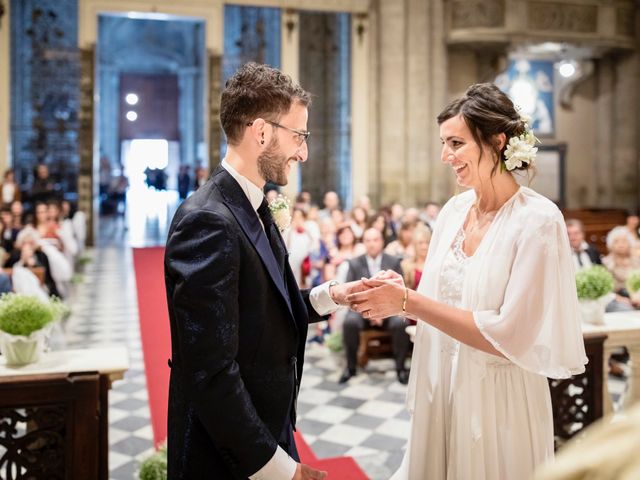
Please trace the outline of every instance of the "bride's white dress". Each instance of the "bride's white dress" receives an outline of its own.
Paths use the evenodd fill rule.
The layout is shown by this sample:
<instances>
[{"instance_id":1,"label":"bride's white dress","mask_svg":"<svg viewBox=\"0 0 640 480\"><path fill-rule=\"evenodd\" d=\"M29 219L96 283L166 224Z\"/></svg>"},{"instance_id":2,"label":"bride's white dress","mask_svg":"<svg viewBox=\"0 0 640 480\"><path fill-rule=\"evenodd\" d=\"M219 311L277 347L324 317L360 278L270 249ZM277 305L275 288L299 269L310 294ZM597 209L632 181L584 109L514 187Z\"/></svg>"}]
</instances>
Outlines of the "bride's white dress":
<instances>
[{"instance_id":1,"label":"bride's white dress","mask_svg":"<svg viewBox=\"0 0 640 480\"><path fill-rule=\"evenodd\" d=\"M518 252L509 250L512 222L519 217L520 202L537 201L539 196L524 186L499 213L481 245L472 257L466 257L461 247L464 239L462 224L473 198L470 192L460 195L455 207L445 205L430 248L429 255L419 292L448 304L473 311L476 323L483 334L506 358L490 355L461 343L422 322L418 326L408 397L408 407L412 414L411 433L404 460L392 480L525 480L530 478L536 466L553 456L553 421L547 376L564 377L582 371L586 362L577 314L570 308L557 310L553 297L549 299L550 311L536 312L535 304L530 302L531 310L520 315L520 322L532 323L540 316L540 324L534 330L502 317L514 318L510 308L510 289L519 298L528 296L514 287L514 283L524 281L510 270L517 267ZM539 295L546 295L546 290L535 282L550 283L549 270L560 270L570 263L562 254L544 268L545 258L528 245L527 253L537 261L538 270L531 273L528 287ZM570 267L567 275L551 275L557 285L547 285L566 294L571 308L571 291L564 276L573 275ZM568 354L557 355L563 336ZM549 324L564 322L559 335ZM492 247L505 253L490 260ZM505 281L500 277L505 261L508 266ZM550 321L545 315L570 317ZM524 342L518 336L530 337L532 341ZM551 245L549 238L541 244ZM520 313L523 304L514 310ZM489 277L482 275L488 269Z\"/></svg>"}]
</instances>

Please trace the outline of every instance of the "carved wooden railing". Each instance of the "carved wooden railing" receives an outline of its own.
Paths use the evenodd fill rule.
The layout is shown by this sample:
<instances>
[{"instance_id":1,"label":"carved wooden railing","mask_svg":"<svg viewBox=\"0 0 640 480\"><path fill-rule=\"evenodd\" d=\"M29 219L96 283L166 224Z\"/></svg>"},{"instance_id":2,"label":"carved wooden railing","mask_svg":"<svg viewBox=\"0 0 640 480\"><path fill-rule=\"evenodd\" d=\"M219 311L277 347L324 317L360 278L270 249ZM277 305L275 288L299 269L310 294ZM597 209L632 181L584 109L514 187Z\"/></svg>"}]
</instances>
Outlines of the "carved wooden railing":
<instances>
[{"instance_id":1,"label":"carved wooden railing","mask_svg":"<svg viewBox=\"0 0 640 480\"><path fill-rule=\"evenodd\" d=\"M589 425L603 416L602 389L608 387L603 384L603 344L607 335L594 335L585 338L585 349L589 360L584 373L560 380L549 379L553 410L555 443L556 449L576 435Z\"/></svg>"},{"instance_id":2,"label":"carved wooden railing","mask_svg":"<svg viewBox=\"0 0 640 480\"><path fill-rule=\"evenodd\" d=\"M0 381L0 478L7 480L36 479L58 480L69 479L108 479L108 408L107 393L109 386L108 378L97 373L82 373L16 377Z\"/></svg>"}]
</instances>

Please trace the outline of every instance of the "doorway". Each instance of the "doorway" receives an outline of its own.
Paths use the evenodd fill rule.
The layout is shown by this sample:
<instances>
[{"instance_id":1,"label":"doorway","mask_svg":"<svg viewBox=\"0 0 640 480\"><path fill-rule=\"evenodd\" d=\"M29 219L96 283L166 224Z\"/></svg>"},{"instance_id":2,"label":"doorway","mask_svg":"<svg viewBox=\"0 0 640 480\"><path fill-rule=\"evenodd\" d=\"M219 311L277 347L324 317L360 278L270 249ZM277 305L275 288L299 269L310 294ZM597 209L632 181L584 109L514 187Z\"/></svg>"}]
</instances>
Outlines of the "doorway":
<instances>
[{"instance_id":1,"label":"doorway","mask_svg":"<svg viewBox=\"0 0 640 480\"><path fill-rule=\"evenodd\" d=\"M123 241L131 245L164 244L169 223L178 203L177 176L181 166L192 174L205 158L204 103L204 21L184 17L107 14L99 16L97 56L98 125L100 204L99 232L120 232Z\"/></svg>"}]
</instances>

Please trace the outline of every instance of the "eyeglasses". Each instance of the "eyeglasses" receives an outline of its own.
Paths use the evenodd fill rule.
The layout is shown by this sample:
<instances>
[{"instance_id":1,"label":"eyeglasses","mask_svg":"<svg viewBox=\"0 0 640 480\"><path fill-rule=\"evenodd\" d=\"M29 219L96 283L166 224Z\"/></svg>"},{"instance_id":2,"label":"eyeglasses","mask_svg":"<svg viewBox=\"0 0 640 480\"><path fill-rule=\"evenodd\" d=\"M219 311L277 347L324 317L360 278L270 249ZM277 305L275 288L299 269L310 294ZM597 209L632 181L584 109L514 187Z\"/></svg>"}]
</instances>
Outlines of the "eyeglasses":
<instances>
[{"instance_id":1,"label":"eyeglasses","mask_svg":"<svg viewBox=\"0 0 640 480\"><path fill-rule=\"evenodd\" d=\"M303 131L295 129L290 128L275 122L269 120L265 120L265 122L270 124L275 127L282 128L297 135L296 140L298 147L302 146L303 143L308 141L311 132L307 131ZM254 121L246 123L247 126L251 126Z\"/></svg>"}]
</instances>

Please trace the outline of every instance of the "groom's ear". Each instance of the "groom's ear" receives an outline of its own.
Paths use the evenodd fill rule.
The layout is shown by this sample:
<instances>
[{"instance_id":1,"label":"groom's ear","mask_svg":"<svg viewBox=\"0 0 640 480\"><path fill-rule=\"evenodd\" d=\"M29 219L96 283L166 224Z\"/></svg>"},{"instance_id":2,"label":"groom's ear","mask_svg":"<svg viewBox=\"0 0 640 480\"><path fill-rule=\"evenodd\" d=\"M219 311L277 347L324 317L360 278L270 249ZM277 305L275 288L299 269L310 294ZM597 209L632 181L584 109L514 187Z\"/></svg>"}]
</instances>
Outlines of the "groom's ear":
<instances>
[{"instance_id":1,"label":"groom's ear","mask_svg":"<svg viewBox=\"0 0 640 480\"><path fill-rule=\"evenodd\" d=\"M250 140L253 144L258 146L259 148L269 144L270 138L266 138L270 135L270 131L267 127L268 125L265 120L261 118L256 118L251 124L248 130L248 135Z\"/></svg>"}]
</instances>

